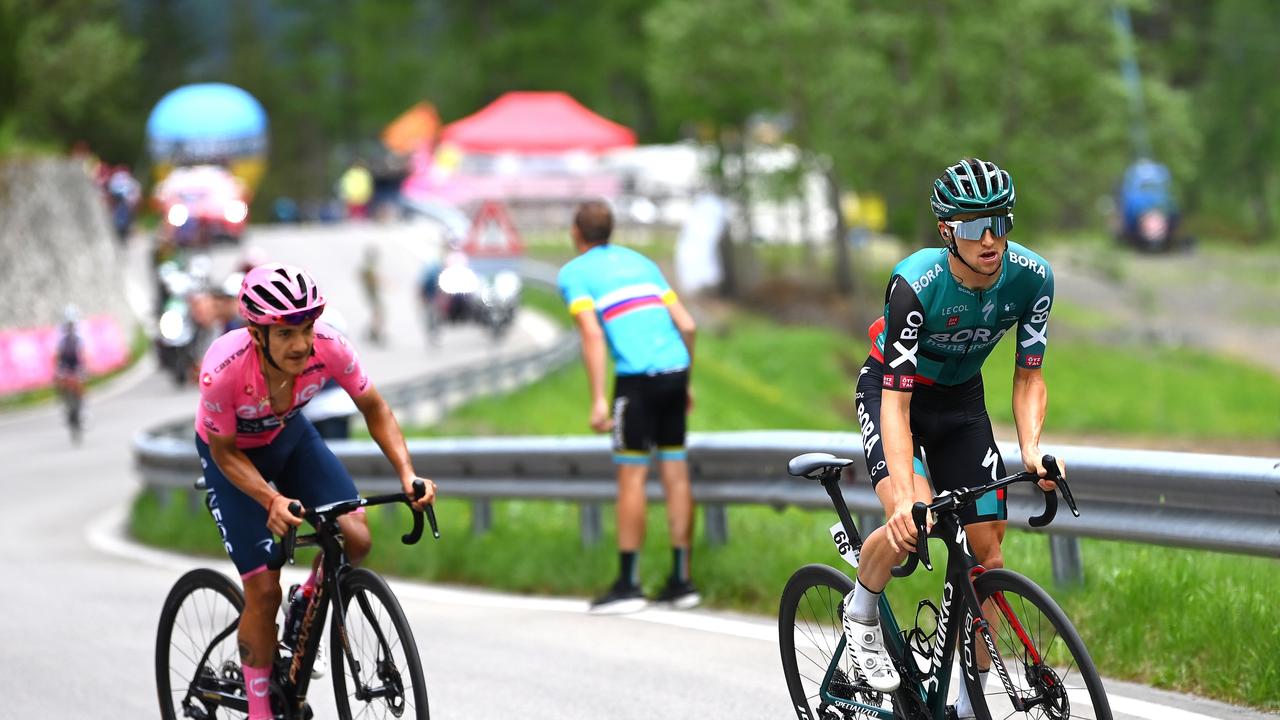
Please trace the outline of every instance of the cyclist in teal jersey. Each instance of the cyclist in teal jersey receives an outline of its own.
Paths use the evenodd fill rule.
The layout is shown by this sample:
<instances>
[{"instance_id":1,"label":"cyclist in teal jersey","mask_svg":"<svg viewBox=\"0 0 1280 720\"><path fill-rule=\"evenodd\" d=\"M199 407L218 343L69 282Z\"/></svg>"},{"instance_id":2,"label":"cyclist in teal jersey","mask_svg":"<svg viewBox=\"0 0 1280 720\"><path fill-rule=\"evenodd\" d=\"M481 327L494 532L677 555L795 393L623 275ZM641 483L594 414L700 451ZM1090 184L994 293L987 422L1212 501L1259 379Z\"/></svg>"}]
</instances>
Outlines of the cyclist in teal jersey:
<instances>
[{"instance_id":1,"label":"cyclist in teal jersey","mask_svg":"<svg viewBox=\"0 0 1280 720\"><path fill-rule=\"evenodd\" d=\"M592 603L592 612L613 613L641 610L647 601L639 586L637 556L645 531L645 485L650 455L655 445L666 499L673 552L673 571L654 602L682 609L696 606L701 600L688 572L693 509L685 451L686 415L692 403L689 380L696 325L655 264L638 252L609 244L613 226L612 214L606 203L595 201L579 205L571 232L578 255L559 271L558 285L580 332L592 403L589 425L599 433L611 430L619 490L617 506L620 575L607 592ZM605 344L615 361L616 376L612 412L605 396Z\"/></svg>"},{"instance_id":2,"label":"cyclist in teal jersey","mask_svg":"<svg viewBox=\"0 0 1280 720\"><path fill-rule=\"evenodd\" d=\"M985 407L980 367L1002 337L1016 327L1013 411L1024 466L1046 477L1039 442L1048 397L1041 371L1047 340L1047 323L1053 300L1053 272L1043 257L1006 238L1013 227L1014 185L1009 174L992 163L969 157L946 169L934 183L931 203L945 247L919 250L897 265L887 287L884 314L868 329L873 343L857 384L856 399L868 470L888 518L887 524L869 535L862 549L857 585L845 610L846 632L858 666L870 686L886 692L897 687L900 681L884 649L878 622L878 602L894 565L901 562L918 541L910 510L915 502L930 502L934 493L974 485L1006 474ZM1003 567L1001 544L1006 528L1005 498L1002 491L980 500L964 519L970 546L979 563L988 569ZM955 711L959 719L975 715L962 685ZM979 666L989 665L984 648L979 648ZM1040 486L1051 490L1055 484L1045 479Z\"/></svg>"}]
</instances>

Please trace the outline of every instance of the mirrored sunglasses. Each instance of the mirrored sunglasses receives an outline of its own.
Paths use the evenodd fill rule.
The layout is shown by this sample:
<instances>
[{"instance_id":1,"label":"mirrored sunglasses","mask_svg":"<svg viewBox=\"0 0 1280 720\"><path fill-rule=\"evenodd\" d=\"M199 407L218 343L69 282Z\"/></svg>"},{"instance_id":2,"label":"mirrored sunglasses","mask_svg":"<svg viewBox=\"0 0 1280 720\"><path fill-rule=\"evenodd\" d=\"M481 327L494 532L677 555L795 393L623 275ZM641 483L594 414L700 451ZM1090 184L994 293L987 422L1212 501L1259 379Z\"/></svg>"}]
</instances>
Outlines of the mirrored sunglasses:
<instances>
[{"instance_id":1,"label":"mirrored sunglasses","mask_svg":"<svg viewBox=\"0 0 1280 720\"><path fill-rule=\"evenodd\" d=\"M1013 228L1013 218L1010 214L977 218L972 220L964 221L945 221L948 226L952 228L956 237L966 240L980 240L985 232L989 227L994 237L1003 237Z\"/></svg>"},{"instance_id":2,"label":"mirrored sunglasses","mask_svg":"<svg viewBox=\"0 0 1280 720\"><path fill-rule=\"evenodd\" d=\"M281 324L294 325L294 326L303 324L320 316L324 309L324 305L295 313L277 316Z\"/></svg>"}]
</instances>

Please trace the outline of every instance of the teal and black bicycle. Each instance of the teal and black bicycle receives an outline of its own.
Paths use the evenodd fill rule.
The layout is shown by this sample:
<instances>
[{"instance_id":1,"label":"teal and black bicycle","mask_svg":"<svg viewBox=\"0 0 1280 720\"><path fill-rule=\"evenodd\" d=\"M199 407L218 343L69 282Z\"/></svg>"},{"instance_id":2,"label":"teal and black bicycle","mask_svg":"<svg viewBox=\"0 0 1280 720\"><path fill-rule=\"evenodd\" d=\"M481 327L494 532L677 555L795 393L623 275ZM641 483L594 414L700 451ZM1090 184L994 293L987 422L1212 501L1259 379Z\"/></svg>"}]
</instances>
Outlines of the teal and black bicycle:
<instances>
[{"instance_id":1,"label":"teal and black bicycle","mask_svg":"<svg viewBox=\"0 0 1280 720\"><path fill-rule=\"evenodd\" d=\"M898 690L883 694L863 683L845 650L842 608L855 584L848 575L823 564L806 565L793 574L784 588L779 611L780 646L785 677L796 715L801 720L949 720L955 711L947 702L954 660L959 649L959 671L979 720L1018 718L1111 720L1112 714L1102 683L1083 641L1058 604L1030 579L1007 569L984 570L973 558L957 513L986 493L1039 478L1025 471L978 487L941 494L928 505L916 503L912 517L922 537L928 511L937 517L930 537L944 541L949 555L940 608L927 598L919 603L913 628L902 630L885 598L881 598L880 617L885 644L902 680ZM840 520L831 530L838 552L856 569L862 540L846 506L838 484L842 469L854 461L824 453L807 453L790 460L789 473L820 482L830 496ZM903 565L892 570L894 577L906 577L920 564L932 571L927 542L922 542ZM1037 528L1049 524L1057 512L1057 495L1045 490L1045 511L1028 522ZM1073 514L1080 515L1052 456L1043 458ZM978 683L979 669L992 670L985 690Z\"/></svg>"}]
</instances>

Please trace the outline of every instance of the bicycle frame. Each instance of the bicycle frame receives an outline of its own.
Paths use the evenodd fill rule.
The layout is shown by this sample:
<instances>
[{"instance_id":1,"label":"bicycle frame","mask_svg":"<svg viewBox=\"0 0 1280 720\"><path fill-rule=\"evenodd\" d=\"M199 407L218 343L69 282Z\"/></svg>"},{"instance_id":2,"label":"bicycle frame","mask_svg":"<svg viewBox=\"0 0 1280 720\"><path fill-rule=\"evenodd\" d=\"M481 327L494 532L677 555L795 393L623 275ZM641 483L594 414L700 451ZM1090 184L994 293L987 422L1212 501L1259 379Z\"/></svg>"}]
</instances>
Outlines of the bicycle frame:
<instances>
[{"instance_id":1,"label":"bicycle frame","mask_svg":"<svg viewBox=\"0 0 1280 720\"><path fill-rule=\"evenodd\" d=\"M887 648L892 656L903 660L908 672L902 678L902 686L898 693L915 693L928 709L930 716L939 720L945 717L946 699L960 624L958 620L963 614L963 627L985 625L972 579L983 570L972 556L963 527L951 515L943 514L929 536L944 539L948 548L947 570L934 640L928 647L929 668L923 672L918 666L916 652L904 643L901 629L886 597L882 595L879 602L881 623ZM847 546L842 549L840 538L836 538L837 549L855 566L860 554L862 539L849 513L838 484L839 472L825 474L821 482L831 498L847 538ZM894 711L835 696L829 690L845 649L846 639L842 636L833 655L820 689L821 698L830 704L877 715L885 720L894 720ZM976 680L977 668L972 639L964 641L961 669Z\"/></svg>"},{"instance_id":2,"label":"bicycle frame","mask_svg":"<svg viewBox=\"0 0 1280 720\"><path fill-rule=\"evenodd\" d=\"M294 652L286 661L277 652L273 660L272 685L285 699L288 717L305 717L306 698L314 665L331 603L345 658L344 667L351 671L357 699L364 701L387 694L386 688L367 688L359 683L356 662L345 633L346 621L340 583L342 574L350 568L343 546L338 517L357 508L404 501L404 495L391 494L364 499L347 500L316 508L307 513L317 528L314 533L298 536L292 527L276 547L267 568L278 571L286 562L292 563L295 548L313 546L321 549L321 577L304 616ZM248 703L244 693L243 680L199 673L190 682L184 703L195 697L209 709L209 704L243 712L248 712ZM238 616L216 635L205 651L197 667L206 669L210 652L239 627ZM423 528L423 513L415 512L413 529L401 539L406 544L415 544L421 536ZM439 533L433 508L428 504L425 514L430 523L433 535L438 539ZM389 653L388 643L380 627L375 625L379 644ZM415 497L421 497L425 491L420 481L415 481ZM289 508L295 515L302 517L301 507L295 503ZM366 600L359 598L363 612L371 613Z\"/></svg>"}]
</instances>

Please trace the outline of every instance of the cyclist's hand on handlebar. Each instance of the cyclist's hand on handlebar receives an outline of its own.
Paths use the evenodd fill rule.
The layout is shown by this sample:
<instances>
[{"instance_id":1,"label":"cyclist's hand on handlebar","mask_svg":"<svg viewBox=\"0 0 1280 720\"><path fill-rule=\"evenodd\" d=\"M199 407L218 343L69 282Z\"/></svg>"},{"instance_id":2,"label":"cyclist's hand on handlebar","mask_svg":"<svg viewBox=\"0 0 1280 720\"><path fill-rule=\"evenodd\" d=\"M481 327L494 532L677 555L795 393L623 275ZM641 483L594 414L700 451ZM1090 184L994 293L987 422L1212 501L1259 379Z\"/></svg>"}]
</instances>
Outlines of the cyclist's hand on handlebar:
<instances>
[{"instance_id":1,"label":"cyclist's hand on handlebar","mask_svg":"<svg viewBox=\"0 0 1280 720\"><path fill-rule=\"evenodd\" d=\"M917 501L927 504L932 501L932 497L925 495L920 497L908 498L896 503L886 525L890 543L896 552L907 552L916 550L917 530L912 515L912 507ZM926 532L932 528L932 517L926 520Z\"/></svg>"},{"instance_id":2,"label":"cyclist's hand on handlebar","mask_svg":"<svg viewBox=\"0 0 1280 720\"><path fill-rule=\"evenodd\" d=\"M422 512L427 505L433 503L436 495L436 484L431 479L413 476L402 482L405 492L409 499L409 502L414 511ZM425 487L425 492L421 498L414 499L413 484L415 480L422 481Z\"/></svg>"},{"instance_id":3,"label":"cyclist's hand on handlebar","mask_svg":"<svg viewBox=\"0 0 1280 720\"><path fill-rule=\"evenodd\" d=\"M1051 492L1055 490L1057 485L1052 479L1046 479L1050 474L1043 464L1043 454L1037 446L1023 449L1022 456L1024 466L1029 472L1033 472L1042 478L1038 483L1039 487L1046 492ZM1057 464L1062 477L1066 479L1067 471L1066 464L1062 457L1057 456Z\"/></svg>"},{"instance_id":4,"label":"cyclist's hand on handlebar","mask_svg":"<svg viewBox=\"0 0 1280 720\"><path fill-rule=\"evenodd\" d=\"M297 501L282 494L276 494L272 500L268 508L267 528L276 535L283 536L290 526L299 526L303 519L294 515L288 509L290 504Z\"/></svg>"}]
</instances>

